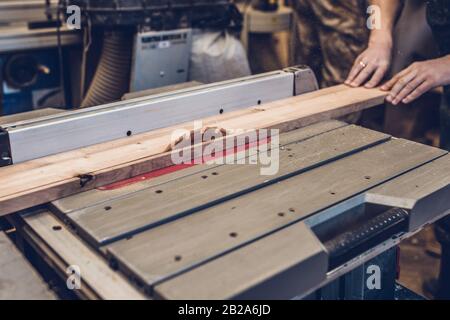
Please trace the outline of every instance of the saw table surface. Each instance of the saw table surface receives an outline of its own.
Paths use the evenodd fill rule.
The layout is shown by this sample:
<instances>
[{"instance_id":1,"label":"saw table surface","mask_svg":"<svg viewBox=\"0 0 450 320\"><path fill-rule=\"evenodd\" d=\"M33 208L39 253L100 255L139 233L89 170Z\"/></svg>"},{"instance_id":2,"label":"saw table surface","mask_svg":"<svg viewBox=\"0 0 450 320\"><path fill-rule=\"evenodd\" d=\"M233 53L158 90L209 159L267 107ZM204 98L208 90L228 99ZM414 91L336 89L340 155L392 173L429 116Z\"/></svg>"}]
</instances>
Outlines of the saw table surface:
<instances>
[{"instance_id":1,"label":"saw table surface","mask_svg":"<svg viewBox=\"0 0 450 320\"><path fill-rule=\"evenodd\" d=\"M105 215L105 204L100 204L70 213L66 217L80 228L87 237L94 237L91 241L94 245L98 246L133 235L137 231L150 228L197 210L214 203L218 203L233 197L283 180L291 176L319 165L339 158L385 141L390 138L386 135L353 126L349 126L314 136L309 136L310 132L299 132L295 135L283 137L282 142L286 147L280 149L280 167L278 173L272 176L265 176L260 174L260 165L207 166L203 165L193 169L180 180L176 179L152 186L140 192L134 193L109 201L107 206L112 208ZM342 140L343 136L351 137L351 139Z\"/></svg>"},{"instance_id":2,"label":"saw table surface","mask_svg":"<svg viewBox=\"0 0 450 320\"><path fill-rule=\"evenodd\" d=\"M310 288L324 279L329 268L328 255L323 242L310 226L310 219L321 220L324 214L347 203L369 199L382 205L393 203L410 210L409 224L412 229L420 228L435 217L423 215L421 207L429 203L422 199L435 194L435 210L450 211L450 200L442 195L443 190L448 194L450 182L450 156L444 151L337 121L329 121L284 134L280 139L280 164L278 173L273 176L260 176L260 165L198 165L178 170L133 184L125 183L123 188L108 188L93 190L53 202L53 211L95 249L102 253L109 261L153 297L168 299L213 298L292 298L294 294Z\"/></svg>"}]
</instances>

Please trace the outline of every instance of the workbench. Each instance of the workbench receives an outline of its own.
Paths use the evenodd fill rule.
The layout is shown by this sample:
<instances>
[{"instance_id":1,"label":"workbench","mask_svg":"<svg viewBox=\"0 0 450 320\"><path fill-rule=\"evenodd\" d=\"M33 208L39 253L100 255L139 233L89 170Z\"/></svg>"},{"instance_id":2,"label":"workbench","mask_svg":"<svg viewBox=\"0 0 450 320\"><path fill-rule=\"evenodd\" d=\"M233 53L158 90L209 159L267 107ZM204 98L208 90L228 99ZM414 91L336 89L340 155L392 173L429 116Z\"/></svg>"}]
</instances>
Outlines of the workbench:
<instances>
[{"instance_id":1,"label":"workbench","mask_svg":"<svg viewBox=\"0 0 450 320\"><path fill-rule=\"evenodd\" d=\"M83 281L82 289L76 292L81 298L108 299L280 299L305 298L339 278L391 250L403 240L450 212L450 155L444 151L338 121L326 121L280 135L279 170L275 176L260 176L260 165L180 165L161 169L54 201L49 204L8 217L23 238L33 246L64 279L67 267L75 265L79 267Z\"/></svg>"}]
</instances>

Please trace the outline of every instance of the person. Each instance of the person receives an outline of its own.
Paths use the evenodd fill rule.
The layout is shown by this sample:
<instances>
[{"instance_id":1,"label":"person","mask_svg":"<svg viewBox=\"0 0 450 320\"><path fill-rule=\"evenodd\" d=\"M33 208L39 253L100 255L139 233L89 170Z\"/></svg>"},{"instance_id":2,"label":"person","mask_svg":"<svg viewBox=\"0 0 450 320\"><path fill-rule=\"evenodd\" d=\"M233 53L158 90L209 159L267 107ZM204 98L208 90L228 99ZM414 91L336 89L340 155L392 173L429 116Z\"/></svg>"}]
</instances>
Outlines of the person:
<instances>
[{"instance_id":1,"label":"person","mask_svg":"<svg viewBox=\"0 0 450 320\"><path fill-rule=\"evenodd\" d=\"M438 48L433 36L432 31L427 21L427 6L426 1L420 0L409 0L404 2L401 12L395 25L393 43L393 56L389 72L386 77L392 77L416 61L421 61L433 59L438 57ZM423 142L427 141L436 146L440 137L434 129L438 125L439 117L439 95L436 90L429 93L409 104L407 108L399 108L387 103L384 107L384 112L381 116L380 123L384 132L396 137Z\"/></svg>"},{"instance_id":2,"label":"person","mask_svg":"<svg viewBox=\"0 0 450 320\"><path fill-rule=\"evenodd\" d=\"M438 58L413 63L381 85L380 89L389 92L386 100L395 106L411 103L433 88L444 87L443 101L441 107L441 147L450 151L450 0L430 0L426 2L427 8L427 21L431 28L438 46L439 52ZM353 87L364 86L368 88L374 88L382 82L391 65L393 42L393 30L397 16L401 7L401 0L371 0L371 4L379 6L382 18L381 29L375 29L371 31L368 47L356 59L345 83ZM439 278L439 286L437 292L437 298L450 299L450 216L436 223L436 234L442 248L441 261L441 268Z\"/></svg>"},{"instance_id":3,"label":"person","mask_svg":"<svg viewBox=\"0 0 450 320\"><path fill-rule=\"evenodd\" d=\"M322 88L343 83L357 56L363 52L367 45L369 37L369 31L366 27L366 19L367 2L363 0L290 0L290 4L296 15L296 35L294 59L296 64L304 64L310 66L316 75ZM348 122L355 123L360 117L360 113L344 119Z\"/></svg>"}]
</instances>

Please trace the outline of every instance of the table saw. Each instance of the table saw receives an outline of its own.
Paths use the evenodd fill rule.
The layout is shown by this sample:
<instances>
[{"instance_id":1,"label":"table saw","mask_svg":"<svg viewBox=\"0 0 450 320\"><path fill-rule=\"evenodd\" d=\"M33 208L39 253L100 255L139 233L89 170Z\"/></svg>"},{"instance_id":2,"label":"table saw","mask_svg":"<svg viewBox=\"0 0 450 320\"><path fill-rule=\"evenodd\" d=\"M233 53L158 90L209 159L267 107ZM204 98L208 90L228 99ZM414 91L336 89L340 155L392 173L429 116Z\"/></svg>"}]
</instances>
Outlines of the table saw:
<instances>
[{"instance_id":1,"label":"table saw","mask_svg":"<svg viewBox=\"0 0 450 320\"><path fill-rule=\"evenodd\" d=\"M74 292L84 299L259 299L340 298L328 293L347 282L348 298L386 298L387 285L395 291L395 247L403 240L450 213L450 155L444 151L332 119L282 134L276 150L261 151L258 146L245 146L258 152L279 152L279 172L272 176L260 176L260 165L174 165L57 200L45 205L8 216L21 238L63 279L68 278L67 268L77 266L84 286ZM8 165L117 138L129 130L139 133L170 125L174 121L189 121L201 116L249 107L255 100L272 101L317 89L317 83L308 68L300 68L212 85L205 85L151 97L140 98L70 113L63 113L3 125L3 164ZM366 288L366 280L374 266L380 268L383 288ZM71 130L67 134L58 126L71 123ZM169 117L182 108L186 111L176 119ZM283 87L282 91L269 91L273 84ZM379 257L386 257L391 262L385 263ZM153 109L152 117L144 118ZM71 135L70 141L61 137ZM249 157L245 151L240 157Z\"/></svg>"}]
</instances>

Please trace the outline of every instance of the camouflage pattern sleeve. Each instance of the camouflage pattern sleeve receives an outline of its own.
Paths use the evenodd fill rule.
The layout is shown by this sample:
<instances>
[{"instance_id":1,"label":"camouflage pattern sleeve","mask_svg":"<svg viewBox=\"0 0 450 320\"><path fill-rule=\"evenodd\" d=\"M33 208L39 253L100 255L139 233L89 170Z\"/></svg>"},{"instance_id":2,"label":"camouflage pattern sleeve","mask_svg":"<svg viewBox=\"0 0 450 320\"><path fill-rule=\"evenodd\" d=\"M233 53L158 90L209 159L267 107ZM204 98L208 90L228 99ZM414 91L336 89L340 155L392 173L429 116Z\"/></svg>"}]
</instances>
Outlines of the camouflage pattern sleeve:
<instances>
[{"instance_id":1,"label":"camouflage pattern sleeve","mask_svg":"<svg viewBox=\"0 0 450 320\"><path fill-rule=\"evenodd\" d=\"M298 39L296 49L297 62L311 65L316 72L323 87L339 84L345 80L357 56L367 47L369 31L366 25L367 0L290 0L297 14L297 27Z\"/></svg>"},{"instance_id":2,"label":"camouflage pattern sleeve","mask_svg":"<svg viewBox=\"0 0 450 320\"><path fill-rule=\"evenodd\" d=\"M367 47L370 32L366 25L368 0L290 0L291 6L295 9L297 24L296 28L297 38L295 42L295 63L309 65L315 72L321 87L327 87L343 83L347 77L355 60ZM358 113L346 117L344 120L351 123L356 123L362 114Z\"/></svg>"}]
</instances>

